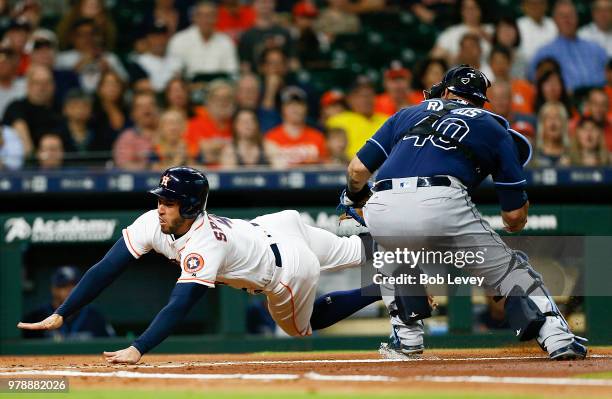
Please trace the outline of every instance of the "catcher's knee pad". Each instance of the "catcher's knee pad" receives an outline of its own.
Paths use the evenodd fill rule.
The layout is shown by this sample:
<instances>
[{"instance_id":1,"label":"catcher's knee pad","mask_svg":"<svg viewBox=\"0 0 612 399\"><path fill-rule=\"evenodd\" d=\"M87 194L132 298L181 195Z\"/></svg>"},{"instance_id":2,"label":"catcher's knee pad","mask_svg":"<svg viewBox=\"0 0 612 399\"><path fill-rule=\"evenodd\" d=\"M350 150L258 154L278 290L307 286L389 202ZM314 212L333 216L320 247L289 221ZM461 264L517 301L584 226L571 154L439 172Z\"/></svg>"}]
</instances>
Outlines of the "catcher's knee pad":
<instances>
[{"instance_id":1,"label":"catcher's knee pad","mask_svg":"<svg viewBox=\"0 0 612 399\"><path fill-rule=\"evenodd\" d=\"M530 340L538 336L539 331L545 322L547 316L557 316L555 308L549 298L548 293L543 284L541 275L535 271L529 263L527 257L524 253L516 251L513 255L507 271L504 275L496 284L500 293L506 297L505 307L506 319L518 338L522 341Z\"/></svg>"}]
</instances>

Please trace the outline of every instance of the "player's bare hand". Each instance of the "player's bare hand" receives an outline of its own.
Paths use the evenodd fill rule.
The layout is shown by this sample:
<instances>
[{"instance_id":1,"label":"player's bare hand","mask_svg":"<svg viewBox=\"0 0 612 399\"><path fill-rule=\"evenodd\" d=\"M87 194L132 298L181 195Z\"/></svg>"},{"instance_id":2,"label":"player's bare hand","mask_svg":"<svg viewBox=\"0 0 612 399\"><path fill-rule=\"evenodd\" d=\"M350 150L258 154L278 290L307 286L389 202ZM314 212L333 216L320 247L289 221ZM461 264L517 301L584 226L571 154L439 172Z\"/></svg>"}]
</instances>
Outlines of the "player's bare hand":
<instances>
[{"instance_id":1,"label":"player's bare hand","mask_svg":"<svg viewBox=\"0 0 612 399\"><path fill-rule=\"evenodd\" d=\"M45 319L39 322L33 323L29 323L19 322L17 325L18 328L26 330L51 330L59 328L63 325L63 316L54 313Z\"/></svg>"},{"instance_id":2,"label":"player's bare hand","mask_svg":"<svg viewBox=\"0 0 612 399\"><path fill-rule=\"evenodd\" d=\"M138 362L141 358L141 352L133 346L117 351L113 352L103 352L107 362L117 364L134 364Z\"/></svg>"}]
</instances>

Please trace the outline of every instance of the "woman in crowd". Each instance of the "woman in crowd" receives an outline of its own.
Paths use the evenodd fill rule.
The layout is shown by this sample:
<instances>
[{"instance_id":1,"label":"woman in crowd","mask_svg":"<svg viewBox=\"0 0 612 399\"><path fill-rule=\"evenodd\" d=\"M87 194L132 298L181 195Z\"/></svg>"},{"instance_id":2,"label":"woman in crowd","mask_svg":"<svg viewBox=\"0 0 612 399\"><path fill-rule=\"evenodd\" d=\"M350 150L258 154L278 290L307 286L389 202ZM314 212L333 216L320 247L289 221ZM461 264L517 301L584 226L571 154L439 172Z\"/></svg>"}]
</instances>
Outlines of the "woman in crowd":
<instances>
[{"instance_id":1,"label":"woman in crowd","mask_svg":"<svg viewBox=\"0 0 612 399\"><path fill-rule=\"evenodd\" d=\"M535 107L536 113L539 113L541 107L548 102L559 102L563 104L569 116L571 116L573 111L573 107L561 75L560 72L553 70L548 70L541 75L537 80L536 87L536 92Z\"/></svg>"},{"instance_id":2,"label":"woman in crowd","mask_svg":"<svg viewBox=\"0 0 612 399\"><path fill-rule=\"evenodd\" d=\"M164 170L172 166L188 164L187 149L185 141L183 139L187 124L186 120L182 112L173 109L169 109L162 113L159 122L158 133L154 140L153 152L150 157L151 167L152 170Z\"/></svg>"},{"instance_id":3,"label":"woman in crowd","mask_svg":"<svg viewBox=\"0 0 612 399\"><path fill-rule=\"evenodd\" d=\"M512 62L511 73L512 78L525 78L527 69L528 62L518 50L521 43L521 39L517 24L515 19L507 16L502 16L496 24L493 39L493 46L502 46L511 50L511 58Z\"/></svg>"},{"instance_id":4,"label":"woman in crowd","mask_svg":"<svg viewBox=\"0 0 612 399\"><path fill-rule=\"evenodd\" d=\"M117 29L110 15L105 8L103 0L76 0L73 4L70 10L61 20L57 28L59 44L61 49L67 49L71 42L70 37L71 29L75 21L84 18L94 19L96 27L101 33L103 38L103 47L107 50L113 50L116 41Z\"/></svg>"},{"instance_id":5,"label":"woman in crowd","mask_svg":"<svg viewBox=\"0 0 612 399\"><path fill-rule=\"evenodd\" d=\"M536 143L536 148L533 165L537 167L553 167L560 166L562 157L566 155L569 145L568 122L568 114L566 109L562 103L558 102L548 102L542 106L538 115L538 123Z\"/></svg>"},{"instance_id":6,"label":"woman in crowd","mask_svg":"<svg viewBox=\"0 0 612 399\"><path fill-rule=\"evenodd\" d=\"M232 143L225 146L220 157L221 161L221 166L225 167L248 166L256 166L269 165L268 156L264 147L257 117L255 111L248 109L239 109L234 116L232 128L233 139Z\"/></svg>"},{"instance_id":7,"label":"woman in crowd","mask_svg":"<svg viewBox=\"0 0 612 399\"><path fill-rule=\"evenodd\" d=\"M125 82L114 72L110 70L102 74L97 89L93 105L92 124L96 133L97 151L110 151L115 140L119 134L129 123L127 110L124 101L124 95L126 88Z\"/></svg>"},{"instance_id":8,"label":"woman in crowd","mask_svg":"<svg viewBox=\"0 0 612 399\"><path fill-rule=\"evenodd\" d=\"M440 58L435 58L427 57L416 69L416 74L414 82L415 88L412 92L410 101L414 104L417 104L424 100L422 91L431 88L432 85L441 81L445 73L448 69L448 65L444 59Z\"/></svg>"},{"instance_id":9,"label":"woman in crowd","mask_svg":"<svg viewBox=\"0 0 612 399\"><path fill-rule=\"evenodd\" d=\"M572 139L569 156L563 158L562 164L568 166L598 167L610 164L610 155L607 150L604 139L602 127L596 121L589 117L583 117L578 123L575 134Z\"/></svg>"}]
</instances>

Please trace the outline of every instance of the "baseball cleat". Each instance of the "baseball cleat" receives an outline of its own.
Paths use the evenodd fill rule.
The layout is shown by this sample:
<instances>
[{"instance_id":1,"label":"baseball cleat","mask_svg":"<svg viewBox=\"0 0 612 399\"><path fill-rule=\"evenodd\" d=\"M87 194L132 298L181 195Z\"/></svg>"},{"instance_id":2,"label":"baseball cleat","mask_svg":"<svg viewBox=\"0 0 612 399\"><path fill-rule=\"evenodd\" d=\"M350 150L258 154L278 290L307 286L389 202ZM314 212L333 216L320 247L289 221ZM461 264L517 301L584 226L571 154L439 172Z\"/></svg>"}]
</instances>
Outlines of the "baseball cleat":
<instances>
[{"instance_id":1,"label":"baseball cleat","mask_svg":"<svg viewBox=\"0 0 612 399\"><path fill-rule=\"evenodd\" d=\"M573 341L572 343L553 352L549 356L551 360L581 360L585 359L588 351L587 347L583 345L576 341Z\"/></svg>"},{"instance_id":2,"label":"baseball cleat","mask_svg":"<svg viewBox=\"0 0 612 399\"><path fill-rule=\"evenodd\" d=\"M397 333L395 325L392 330L392 333L389 338L389 341L386 346L388 350L397 352L406 355L411 355L422 354L424 350L424 344L407 345L402 343Z\"/></svg>"}]
</instances>

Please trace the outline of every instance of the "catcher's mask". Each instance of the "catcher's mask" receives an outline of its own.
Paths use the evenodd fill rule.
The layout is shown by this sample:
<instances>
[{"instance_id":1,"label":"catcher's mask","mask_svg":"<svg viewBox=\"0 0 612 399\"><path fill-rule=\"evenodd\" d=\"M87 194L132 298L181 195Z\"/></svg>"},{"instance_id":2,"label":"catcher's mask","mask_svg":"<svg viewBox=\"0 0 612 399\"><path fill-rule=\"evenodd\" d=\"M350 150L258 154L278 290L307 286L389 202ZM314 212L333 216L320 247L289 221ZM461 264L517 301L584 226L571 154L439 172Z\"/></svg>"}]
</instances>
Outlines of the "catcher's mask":
<instances>
[{"instance_id":1,"label":"catcher's mask","mask_svg":"<svg viewBox=\"0 0 612 399\"><path fill-rule=\"evenodd\" d=\"M477 106L482 106L485 101L489 101L486 95L487 89L492 85L484 73L466 64L463 64L452 68L446 72L442 81L433 85L430 89L423 91L425 99L440 98L446 89L455 94L474 102Z\"/></svg>"}]
</instances>

